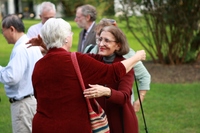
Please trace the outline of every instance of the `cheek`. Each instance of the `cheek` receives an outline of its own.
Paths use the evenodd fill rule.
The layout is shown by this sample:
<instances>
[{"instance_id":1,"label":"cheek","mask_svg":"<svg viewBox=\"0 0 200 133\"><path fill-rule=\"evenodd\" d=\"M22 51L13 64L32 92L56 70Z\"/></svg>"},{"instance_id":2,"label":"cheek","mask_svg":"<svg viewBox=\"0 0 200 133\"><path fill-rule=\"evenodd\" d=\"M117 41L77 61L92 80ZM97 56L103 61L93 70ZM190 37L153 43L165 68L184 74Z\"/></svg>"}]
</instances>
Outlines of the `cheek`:
<instances>
[{"instance_id":1,"label":"cheek","mask_svg":"<svg viewBox=\"0 0 200 133\"><path fill-rule=\"evenodd\" d=\"M81 23L86 25L88 23L86 19L81 19Z\"/></svg>"},{"instance_id":2,"label":"cheek","mask_svg":"<svg viewBox=\"0 0 200 133\"><path fill-rule=\"evenodd\" d=\"M4 37L7 41L8 38L6 34L3 34Z\"/></svg>"}]
</instances>

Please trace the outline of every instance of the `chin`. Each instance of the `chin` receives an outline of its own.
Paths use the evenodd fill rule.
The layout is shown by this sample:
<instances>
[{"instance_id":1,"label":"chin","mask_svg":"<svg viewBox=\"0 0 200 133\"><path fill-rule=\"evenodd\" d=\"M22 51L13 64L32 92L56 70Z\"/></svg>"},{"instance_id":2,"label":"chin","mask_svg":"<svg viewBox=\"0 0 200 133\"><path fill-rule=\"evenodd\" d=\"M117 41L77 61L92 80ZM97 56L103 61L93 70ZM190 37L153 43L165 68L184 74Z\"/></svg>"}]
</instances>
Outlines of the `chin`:
<instances>
[{"instance_id":1,"label":"chin","mask_svg":"<svg viewBox=\"0 0 200 133\"><path fill-rule=\"evenodd\" d=\"M100 52L98 53L102 56L107 56L109 55L103 52Z\"/></svg>"},{"instance_id":2,"label":"chin","mask_svg":"<svg viewBox=\"0 0 200 133\"><path fill-rule=\"evenodd\" d=\"M104 52L100 51L99 50L98 54L103 55L104 55Z\"/></svg>"}]
</instances>

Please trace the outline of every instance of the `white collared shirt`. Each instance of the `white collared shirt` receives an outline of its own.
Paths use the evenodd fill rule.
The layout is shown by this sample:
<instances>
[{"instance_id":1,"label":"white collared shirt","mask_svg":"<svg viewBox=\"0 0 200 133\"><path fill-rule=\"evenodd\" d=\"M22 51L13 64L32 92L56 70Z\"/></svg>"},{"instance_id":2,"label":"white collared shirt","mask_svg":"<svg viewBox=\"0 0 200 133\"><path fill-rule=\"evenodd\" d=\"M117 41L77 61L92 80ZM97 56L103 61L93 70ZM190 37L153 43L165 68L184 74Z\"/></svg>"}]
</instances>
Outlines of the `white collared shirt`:
<instances>
[{"instance_id":1,"label":"white collared shirt","mask_svg":"<svg viewBox=\"0 0 200 133\"><path fill-rule=\"evenodd\" d=\"M42 55L40 51L39 47L33 47L27 48L27 46L25 43L29 40L26 34L20 37L20 38L15 44L13 48L11 53L9 62L6 67L4 67L0 66L0 82L4 84L5 91L8 97L10 98L14 98L19 100L25 96L28 95L33 94L32 78L32 74L34 67L35 63L41 58L42 58Z\"/></svg>"},{"instance_id":2,"label":"white collared shirt","mask_svg":"<svg viewBox=\"0 0 200 133\"><path fill-rule=\"evenodd\" d=\"M41 33L41 29L43 25L42 23L37 23L39 24L32 25L28 30L27 34L28 38L31 38L36 37Z\"/></svg>"},{"instance_id":3,"label":"white collared shirt","mask_svg":"<svg viewBox=\"0 0 200 133\"><path fill-rule=\"evenodd\" d=\"M93 21L93 22L90 26L87 31L87 33L89 33L95 23L95 21Z\"/></svg>"}]
</instances>

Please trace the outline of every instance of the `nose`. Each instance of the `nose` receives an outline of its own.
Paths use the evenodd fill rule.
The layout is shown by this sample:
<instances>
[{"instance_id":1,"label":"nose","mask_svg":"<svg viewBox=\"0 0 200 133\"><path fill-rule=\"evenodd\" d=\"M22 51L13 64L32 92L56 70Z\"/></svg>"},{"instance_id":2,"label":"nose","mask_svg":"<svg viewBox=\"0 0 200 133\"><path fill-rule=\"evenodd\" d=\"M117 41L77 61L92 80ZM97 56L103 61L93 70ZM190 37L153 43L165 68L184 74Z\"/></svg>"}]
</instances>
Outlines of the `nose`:
<instances>
[{"instance_id":1,"label":"nose","mask_svg":"<svg viewBox=\"0 0 200 133\"><path fill-rule=\"evenodd\" d=\"M99 46L104 46L103 40L101 41L99 41Z\"/></svg>"}]
</instances>

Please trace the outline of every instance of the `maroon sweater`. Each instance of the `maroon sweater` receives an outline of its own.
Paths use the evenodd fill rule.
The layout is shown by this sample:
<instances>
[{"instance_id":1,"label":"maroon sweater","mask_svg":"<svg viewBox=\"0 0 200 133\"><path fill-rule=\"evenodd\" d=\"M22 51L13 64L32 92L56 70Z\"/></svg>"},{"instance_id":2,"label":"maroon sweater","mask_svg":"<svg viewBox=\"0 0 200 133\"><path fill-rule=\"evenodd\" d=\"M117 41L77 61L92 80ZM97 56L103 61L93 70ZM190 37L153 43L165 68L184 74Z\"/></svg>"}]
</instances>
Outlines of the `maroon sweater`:
<instances>
[{"instance_id":1,"label":"maroon sweater","mask_svg":"<svg viewBox=\"0 0 200 133\"><path fill-rule=\"evenodd\" d=\"M33 119L33 133L90 133L91 129L87 107L83 92L80 86L78 78L75 71L71 60L70 53L61 48L55 48L48 51L46 55L36 63L33 73L32 78L33 85L37 102L37 112ZM87 55L77 53L77 57L83 78L86 88L87 88L89 83L92 84L106 84L115 83L120 80L121 77L125 75L125 68L121 63L117 63L112 65L107 65L92 58Z\"/></svg>"},{"instance_id":2,"label":"maroon sweater","mask_svg":"<svg viewBox=\"0 0 200 133\"><path fill-rule=\"evenodd\" d=\"M134 110L131 104L131 100L132 88L134 81L134 73L133 69L127 73L120 81L116 83L102 84L103 85L109 87L111 90L111 95L108 99L107 97L96 98L99 103L101 106L105 111L107 115L110 129L111 133L138 133L138 122L135 111ZM116 56L113 62L118 62L123 60L125 59L121 56ZM102 57L98 57L95 55L91 54L90 56L91 56L102 62L104 62Z\"/></svg>"}]
</instances>

